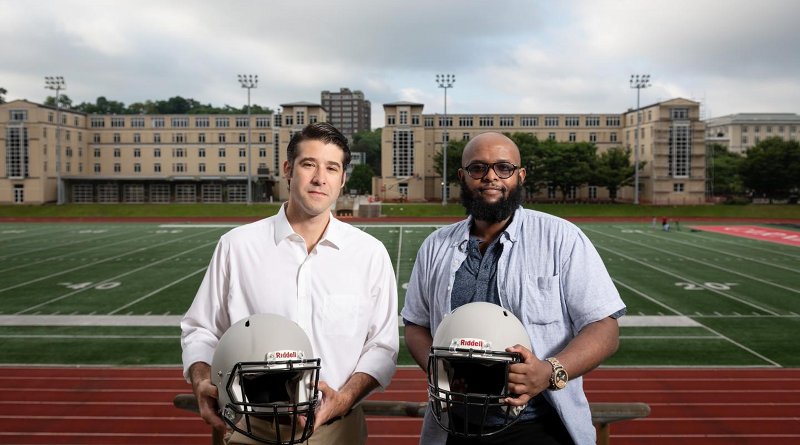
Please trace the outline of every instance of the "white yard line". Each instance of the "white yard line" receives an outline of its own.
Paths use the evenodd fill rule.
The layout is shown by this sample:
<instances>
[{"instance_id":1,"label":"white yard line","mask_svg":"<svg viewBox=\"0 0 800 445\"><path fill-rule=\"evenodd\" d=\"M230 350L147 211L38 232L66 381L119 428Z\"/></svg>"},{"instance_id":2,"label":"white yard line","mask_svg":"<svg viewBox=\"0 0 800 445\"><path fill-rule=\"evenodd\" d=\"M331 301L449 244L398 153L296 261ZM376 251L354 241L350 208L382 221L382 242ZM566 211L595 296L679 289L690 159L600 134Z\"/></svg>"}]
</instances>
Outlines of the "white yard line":
<instances>
[{"instance_id":1,"label":"white yard line","mask_svg":"<svg viewBox=\"0 0 800 445\"><path fill-rule=\"evenodd\" d=\"M796 273L800 272L800 268L793 268L777 265L777 264L748 257L721 250L703 246L693 243L681 241L670 237L661 237L645 233L646 236L658 239L676 243L704 250L706 250L724 255L749 261L769 266L773 268L777 268Z\"/></svg>"},{"instance_id":2,"label":"white yard line","mask_svg":"<svg viewBox=\"0 0 800 445\"><path fill-rule=\"evenodd\" d=\"M719 239L715 237L709 236L709 232L697 232L691 233L690 231L689 236L696 237L707 240L711 240L715 242L721 242L727 244L732 244L740 246L746 242L747 242L749 248L764 251L774 255L778 255L785 256L796 259L800 259L800 255L795 255L764 247L754 244L760 240L741 237L736 238L739 241L735 241L724 239ZM775 244L776 246L781 244Z\"/></svg>"},{"instance_id":3,"label":"white yard line","mask_svg":"<svg viewBox=\"0 0 800 445\"><path fill-rule=\"evenodd\" d=\"M401 257L402 246L403 236L403 232L404 228L400 227L398 231L399 232L398 245L396 260L395 265L395 274L396 280L399 284L399 273Z\"/></svg>"},{"instance_id":4,"label":"white yard line","mask_svg":"<svg viewBox=\"0 0 800 445\"><path fill-rule=\"evenodd\" d=\"M174 281L128 303L108 313L108 315L114 315L119 312L144 300L152 296L157 294L166 289L187 279L207 270L207 267L202 267L189 274Z\"/></svg>"},{"instance_id":5,"label":"white yard line","mask_svg":"<svg viewBox=\"0 0 800 445\"><path fill-rule=\"evenodd\" d=\"M127 238L121 241L109 244L105 244L98 246L78 251L73 251L69 253L53 257L50 257L29 263L20 264L16 266L1 270L0 273L22 268L65 257L78 255L98 249L104 249L108 247L139 240L159 235L156 234L132 238L130 234L127 234ZM28 252L31 253L40 250L50 250L55 246L51 246L44 248ZM89 239L79 242L91 241L95 241L106 237L98 237L90 240ZM65 244L54 247L62 247L70 244ZM118 235L120 234L114 234L108 236ZM126 234L122 234L122 236L126 236Z\"/></svg>"},{"instance_id":6,"label":"white yard line","mask_svg":"<svg viewBox=\"0 0 800 445\"><path fill-rule=\"evenodd\" d=\"M196 250L210 246L215 245L218 241L213 241L178 253L176 254L126 272L106 279L98 282L97 284L101 284L119 279L120 278L154 266ZM51 299L47 301L31 306L23 310L16 312L15 315L20 315L33 310L64 299L79 293L94 288L92 287L86 287Z\"/></svg>"},{"instance_id":7,"label":"white yard line","mask_svg":"<svg viewBox=\"0 0 800 445\"><path fill-rule=\"evenodd\" d=\"M120 258L145 251L157 247L173 243L211 232L209 231L199 234L195 234L175 239L161 243L140 248L118 255L106 258L87 264L70 269L61 271L11 286L1 289L0 288L0 293L48 279L78 270L93 266L97 264L101 264L115 259Z\"/></svg>"},{"instance_id":8,"label":"white yard line","mask_svg":"<svg viewBox=\"0 0 800 445\"><path fill-rule=\"evenodd\" d=\"M676 253L668 250L659 248L643 243L634 241L618 236L598 231L590 230L590 231L631 244L639 246L683 259L689 261L701 264L702 265L746 278L751 280L756 281L795 293L800 294L800 290L796 289L746 274L727 268L719 266Z\"/></svg>"}]
</instances>

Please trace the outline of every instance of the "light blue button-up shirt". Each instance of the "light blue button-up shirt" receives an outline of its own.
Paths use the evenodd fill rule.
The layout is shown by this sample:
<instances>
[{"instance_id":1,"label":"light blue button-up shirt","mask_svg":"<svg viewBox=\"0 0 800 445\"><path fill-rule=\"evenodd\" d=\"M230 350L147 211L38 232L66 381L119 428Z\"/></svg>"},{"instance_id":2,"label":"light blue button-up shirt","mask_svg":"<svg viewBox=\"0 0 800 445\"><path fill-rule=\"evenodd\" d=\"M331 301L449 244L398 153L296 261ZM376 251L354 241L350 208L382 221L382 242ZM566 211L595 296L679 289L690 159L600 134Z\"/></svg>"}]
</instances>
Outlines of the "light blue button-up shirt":
<instances>
[{"instance_id":1,"label":"light blue button-up shirt","mask_svg":"<svg viewBox=\"0 0 800 445\"><path fill-rule=\"evenodd\" d=\"M587 325L612 315L617 316L624 312L625 307L597 251L580 229L566 220L520 207L516 211L510 224L499 238L503 248L497 271L497 287L501 305L515 314L523 323L530 337L534 353L540 360L556 355ZM408 286L402 317L412 323L430 328L433 333L451 308L450 298L456 273L467 255L467 246L472 219L441 228L429 236L420 248ZM582 378L571 379L564 391L545 391L544 395L560 416L576 444L594 444L596 439L588 403L583 390ZM427 412L420 443L444 443L443 432Z\"/></svg>"}]
</instances>

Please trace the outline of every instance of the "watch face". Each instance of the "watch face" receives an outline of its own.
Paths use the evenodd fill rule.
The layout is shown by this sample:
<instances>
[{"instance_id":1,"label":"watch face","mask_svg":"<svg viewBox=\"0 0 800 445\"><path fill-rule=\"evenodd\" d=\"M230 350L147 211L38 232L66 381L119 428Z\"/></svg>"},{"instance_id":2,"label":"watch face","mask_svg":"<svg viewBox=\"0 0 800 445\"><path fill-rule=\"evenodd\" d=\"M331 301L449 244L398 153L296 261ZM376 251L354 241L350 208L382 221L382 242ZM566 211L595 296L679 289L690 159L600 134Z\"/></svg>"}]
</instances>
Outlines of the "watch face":
<instances>
[{"instance_id":1,"label":"watch face","mask_svg":"<svg viewBox=\"0 0 800 445\"><path fill-rule=\"evenodd\" d=\"M566 372L562 369L557 371L554 377L554 383L556 387L560 389L565 387L567 383L567 376Z\"/></svg>"}]
</instances>

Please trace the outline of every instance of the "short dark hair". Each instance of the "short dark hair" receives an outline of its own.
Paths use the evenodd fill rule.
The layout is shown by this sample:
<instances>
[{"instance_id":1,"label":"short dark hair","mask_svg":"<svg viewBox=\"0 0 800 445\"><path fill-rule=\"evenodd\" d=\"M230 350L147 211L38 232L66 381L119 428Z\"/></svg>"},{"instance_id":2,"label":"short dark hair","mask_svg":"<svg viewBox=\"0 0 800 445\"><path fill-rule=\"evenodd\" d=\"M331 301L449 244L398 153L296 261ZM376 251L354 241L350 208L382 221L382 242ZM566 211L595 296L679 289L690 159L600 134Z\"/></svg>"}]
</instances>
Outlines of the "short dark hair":
<instances>
[{"instance_id":1,"label":"short dark hair","mask_svg":"<svg viewBox=\"0 0 800 445\"><path fill-rule=\"evenodd\" d=\"M351 154L347 138L335 127L331 124L326 122L311 123L305 127L299 132L295 133L290 140L287 150L287 160L292 167L297 155L297 147L301 142L309 140L315 140L330 144L334 144L343 150L343 169L345 171L351 160Z\"/></svg>"}]
</instances>

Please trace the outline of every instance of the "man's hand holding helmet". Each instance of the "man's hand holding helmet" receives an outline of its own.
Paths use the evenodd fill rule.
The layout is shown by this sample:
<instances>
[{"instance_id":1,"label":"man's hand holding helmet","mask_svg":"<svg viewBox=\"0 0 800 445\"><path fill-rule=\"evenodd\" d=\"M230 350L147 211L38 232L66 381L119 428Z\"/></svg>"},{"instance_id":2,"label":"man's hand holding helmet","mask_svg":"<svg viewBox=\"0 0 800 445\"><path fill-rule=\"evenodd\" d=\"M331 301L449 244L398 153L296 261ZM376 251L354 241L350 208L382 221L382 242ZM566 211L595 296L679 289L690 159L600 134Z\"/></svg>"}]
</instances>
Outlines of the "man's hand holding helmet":
<instances>
[{"instance_id":1,"label":"man's hand holding helmet","mask_svg":"<svg viewBox=\"0 0 800 445\"><path fill-rule=\"evenodd\" d=\"M549 362L537 358L529 349L524 346L518 344L505 350L508 352L521 354L523 362L510 365L509 370L509 388L510 392L518 396L504 399L504 402L513 406L523 406L530 402L532 398L550 387L550 380L553 368Z\"/></svg>"}]
</instances>

